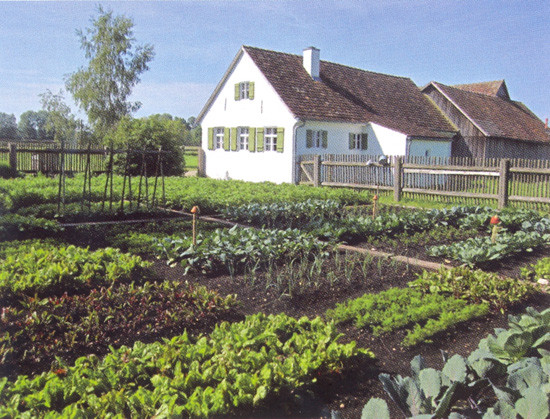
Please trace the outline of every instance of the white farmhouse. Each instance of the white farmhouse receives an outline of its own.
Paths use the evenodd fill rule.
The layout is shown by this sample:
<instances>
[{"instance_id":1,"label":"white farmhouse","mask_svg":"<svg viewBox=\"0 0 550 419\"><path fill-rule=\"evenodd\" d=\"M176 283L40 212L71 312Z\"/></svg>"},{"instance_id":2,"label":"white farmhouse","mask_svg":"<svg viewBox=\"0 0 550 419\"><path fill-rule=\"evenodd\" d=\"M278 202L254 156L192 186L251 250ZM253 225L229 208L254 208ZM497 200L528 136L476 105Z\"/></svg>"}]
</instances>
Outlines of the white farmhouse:
<instances>
[{"instance_id":1,"label":"white farmhouse","mask_svg":"<svg viewBox=\"0 0 550 419\"><path fill-rule=\"evenodd\" d=\"M265 181L294 183L297 179L296 162L301 154L341 154L451 156L451 143L458 130L410 79L372 72L320 60L320 51L313 47L305 49L302 56L243 46L238 53L197 118L203 130L202 147L205 152L205 173L207 177L239 179L250 181Z\"/></svg>"}]
</instances>

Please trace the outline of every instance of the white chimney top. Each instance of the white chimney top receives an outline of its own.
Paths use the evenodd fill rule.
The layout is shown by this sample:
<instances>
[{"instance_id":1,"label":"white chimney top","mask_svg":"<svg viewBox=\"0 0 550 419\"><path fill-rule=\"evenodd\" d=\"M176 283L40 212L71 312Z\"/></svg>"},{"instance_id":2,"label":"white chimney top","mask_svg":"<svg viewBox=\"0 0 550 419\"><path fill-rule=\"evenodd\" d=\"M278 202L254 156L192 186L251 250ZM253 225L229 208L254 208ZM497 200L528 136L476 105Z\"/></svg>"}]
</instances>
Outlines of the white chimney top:
<instances>
[{"instance_id":1,"label":"white chimney top","mask_svg":"<svg viewBox=\"0 0 550 419\"><path fill-rule=\"evenodd\" d=\"M306 70L314 80L320 80L320 50L314 47L309 47L303 50L303 65Z\"/></svg>"}]
</instances>

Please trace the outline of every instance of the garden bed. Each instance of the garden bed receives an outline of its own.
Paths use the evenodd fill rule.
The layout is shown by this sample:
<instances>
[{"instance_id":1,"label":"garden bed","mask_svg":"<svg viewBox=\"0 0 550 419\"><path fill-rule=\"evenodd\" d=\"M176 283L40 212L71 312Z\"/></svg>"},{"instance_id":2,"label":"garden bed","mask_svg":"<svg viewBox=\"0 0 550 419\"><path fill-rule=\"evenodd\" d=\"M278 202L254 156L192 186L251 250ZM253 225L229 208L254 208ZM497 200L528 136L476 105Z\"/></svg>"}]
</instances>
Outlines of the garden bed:
<instances>
[{"instance_id":1,"label":"garden bed","mask_svg":"<svg viewBox=\"0 0 550 419\"><path fill-rule=\"evenodd\" d=\"M301 224L300 217L310 219L321 214L316 225L304 230L224 229L213 231L217 225L201 222L198 246L192 246L190 240L190 221L173 220L156 223L86 226L71 227L55 234L58 240L99 249L107 245L141 256L150 263L149 274L143 289L136 290L121 284L109 291L97 285L91 292L86 287L74 296L58 293L44 304L32 299L16 308L24 310L19 319L13 319L11 332L16 333L17 321L40 329L47 316L41 317L39 305L54 304L57 308L46 311L66 320L68 314L84 319L92 340L102 340L102 345L75 346L74 350L62 352L60 342L50 342L50 358L19 365L20 371L35 373L46 369L54 355L61 355L70 363L79 355L107 353L107 344L131 346L136 340L151 342L181 334L184 327L191 335L210 334L215 323L226 319L242 328L247 317L260 313L312 318L319 316L329 319L331 309L369 294L382 295L397 290L411 299L424 298L407 285L416 279L420 269L392 260L354 253L334 251L332 237L343 233L321 225L334 211L335 203L299 203L283 209L284 218L277 218L277 204L270 220L270 227L277 227L277 223ZM377 334L375 323L366 323L365 328L345 320L336 325L342 343L357 342L358 347L372 350L377 358L374 362L368 357L350 356L342 366L323 373L316 372L318 381L297 385L295 390L283 384L279 393L265 394L259 388L255 398L266 399L253 409L248 402L232 411L238 416L329 416L336 410L341 417L359 417L366 402L372 397L388 398L378 378L380 373L410 375L410 361L421 352L430 367L442 368L441 349L453 354L467 355L496 327L507 326L506 314L523 312L528 305L542 310L550 305L549 294L538 293L529 296L522 284L510 280L504 285L494 285L503 279L494 275L486 280L481 272L481 287L470 287L480 294L464 292L458 296L469 295L468 304L479 306L479 312L465 322L429 336L429 340L410 346L404 344L412 329L410 324ZM395 216L374 224L358 211L356 215L363 217L361 230L352 231L356 240L366 231L375 231L376 235L359 246L449 264L449 260L428 255L426 248L435 245L450 245L458 240L487 236L487 231L479 227L449 226L403 212L403 221ZM520 267L550 254L548 247L540 247L533 252L520 254L486 264L483 268L520 279ZM158 292L161 281L171 284L188 283L192 290L206 287L212 294L200 291L198 300L176 314L172 308L187 288L164 288ZM454 310L463 309L446 296L427 303L435 313L441 301ZM104 318L94 326L90 314L79 311L81 305L92 305ZM137 318L139 304L156 305L163 318L161 323L153 310L143 310L146 320ZM114 322L110 317L116 315L117 306L124 307L124 316ZM433 215L443 222L455 213L443 212ZM316 240L319 232L329 233L328 242ZM485 215L473 212L473 222L483 222ZM10 309L1 313L4 324L14 312ZM262 207L251 205L251 209L260 217L263 212ZM428 281L423 284L425 294L434 293ZM402 416L390 402L391 417ZM67 332L79 341L81 330ZM432 315L419 321L423 325L436 318ZM302 206L303 212L295 216L292 210ZM415 306L404 299L403 309ZM488 283L490 290L478 291ZM65 312L56 306L67 305ZM134 305L123 305L132 299ZM234 294L238 305L231 302ZM63 365L58 371L68 372ZM129 328L121 327L127 320ZM352 222L344 227L353 228Z\"/></svg>"}]
</instances>

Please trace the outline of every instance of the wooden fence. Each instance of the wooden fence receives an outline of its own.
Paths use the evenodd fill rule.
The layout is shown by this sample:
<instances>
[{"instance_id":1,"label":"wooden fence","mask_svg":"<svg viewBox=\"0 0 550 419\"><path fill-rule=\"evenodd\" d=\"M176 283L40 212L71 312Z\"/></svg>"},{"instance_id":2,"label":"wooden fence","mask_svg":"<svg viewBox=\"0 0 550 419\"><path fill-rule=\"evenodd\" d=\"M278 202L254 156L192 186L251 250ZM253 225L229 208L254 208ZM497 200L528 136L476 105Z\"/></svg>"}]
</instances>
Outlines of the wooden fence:
<instances>
[{"instance_id":1,"label":"wooden fence","mask_svg":"<svg viewBox=\"0 0 550 419\"><path fill-rule=\"evenodd\" d=\"M8 164L13 168L20 172L29 173L35 173L39 172L48 173L59 173L59 168L60 156L63 152L64 167L64 171L73 173L78 172L84 172L88 163L92 173L104 173L107 169L108 157L111 149L65 148L62 150L60 144L51 142L9 142L0 141L0 161ZM198 154L199 147L187 147L183 147L185 154L194 155ZM113 150L113 154L125 154L128 150ZM141 153L141 151L135 151L135 153ZM157 153L157 151L152 151L152 153Z\"/></svg>"},{"instance_id":2,"label":"wooden fence","mask_svg":"<svg viewBox=\"0 0 550 419\"><path fill-rule=\"evenodd\" d=\"M537 207L550 205L550 160L447 158L419 157L390 157L386 159L376 156L328 155L302 155L297 163L298 182L318 186L365 188L392 194L397 202L404 197L419 198L473 204L485 204L496 201L499 208L514 204Z\"/></svg>"}]
</instances>

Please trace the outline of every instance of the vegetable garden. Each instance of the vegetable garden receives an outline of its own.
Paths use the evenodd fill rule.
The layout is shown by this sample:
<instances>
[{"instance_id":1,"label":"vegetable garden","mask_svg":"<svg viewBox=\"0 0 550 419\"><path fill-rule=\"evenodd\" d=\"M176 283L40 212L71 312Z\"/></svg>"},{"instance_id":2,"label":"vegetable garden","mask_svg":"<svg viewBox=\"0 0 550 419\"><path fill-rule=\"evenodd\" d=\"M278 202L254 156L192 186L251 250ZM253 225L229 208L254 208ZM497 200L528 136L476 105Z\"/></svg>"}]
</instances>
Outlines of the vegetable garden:
<instances>
[{"instance_id":1,"label":"vegetable garden","mask_svg":"<svg viewBox=\"0 0 550 419\"><path fill-rule=\"evenodd\" d=\"M101 205L105 178L76 176L65 181L65 211L57 215L57 182L42 175L0 181L0 375L0 417L71 416L83 417L223 416L412 417L548 417L550 386L550 316L548 288L540 278L550 278L550 217L532 210L461 207L427 210L388 207L372 208L372 194L350 190L170 177L164 178L165 208L148 198L131 205ZM450 265L435 271L368 253L374 250ZM124 202L124 179L113 176L113 199ZM201 210L196 238L189 212L194 205ZM354 245L367 253L340 250L340 243ZM81 199L84 184L91 185L86 206Z\"/></svg>"}]
</instances>

